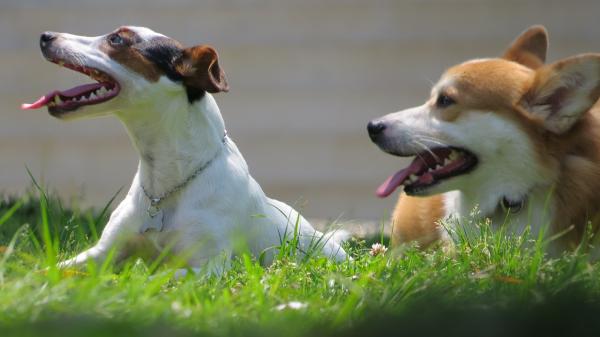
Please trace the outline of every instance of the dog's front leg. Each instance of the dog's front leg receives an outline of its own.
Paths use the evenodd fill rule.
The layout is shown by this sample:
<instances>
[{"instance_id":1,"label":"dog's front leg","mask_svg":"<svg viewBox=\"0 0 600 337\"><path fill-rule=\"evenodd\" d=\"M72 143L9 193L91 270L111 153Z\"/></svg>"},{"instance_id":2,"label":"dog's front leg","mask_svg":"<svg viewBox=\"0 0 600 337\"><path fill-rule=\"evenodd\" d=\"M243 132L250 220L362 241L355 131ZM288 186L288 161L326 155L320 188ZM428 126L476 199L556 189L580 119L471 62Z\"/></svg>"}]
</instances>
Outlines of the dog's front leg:
<instances>
[{"instance_id":1,"label":"dog's front leg","mask_svg":"<svg viewBox=\"0 0 600 337\"><path fill-rule=\"evenodd\" d=\"M70 267L74 268L83 266L92 260L96 263L101 263L105 260L112 249L115 249L115 256L120 259L125 258L125 252L122 248L125 243L136 235L141 225L138 220L140 217L133 202L131 197L127 196L120 204L111 215L109 221L103 231L97 244L74 257L58 264L58 268L66 268Z\"/></svg>"}]
</instances>

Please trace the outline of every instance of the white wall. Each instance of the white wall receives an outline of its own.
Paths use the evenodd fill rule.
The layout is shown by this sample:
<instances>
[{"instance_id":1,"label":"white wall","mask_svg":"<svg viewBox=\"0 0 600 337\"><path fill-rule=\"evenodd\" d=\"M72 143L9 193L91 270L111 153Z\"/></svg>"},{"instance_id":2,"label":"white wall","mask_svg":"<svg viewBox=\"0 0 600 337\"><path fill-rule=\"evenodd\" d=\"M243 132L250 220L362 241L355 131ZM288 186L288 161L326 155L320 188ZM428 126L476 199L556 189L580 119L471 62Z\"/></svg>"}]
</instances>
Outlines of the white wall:
<instances>
[{"instance_id":1,"label":"white wall","mask_svg":"<svg viewBox=\"0 0 600 337\"><path fill-rule=\"evenodd\" d=\"M288 202L301 201L308 217L376 220L390 212L395 199L379 200L372 195L378 184L402 165L399 160L383 154L368 139L365 129L368 119L405 107L418 104L428 95L429 88L444 68L467 58L498 55L517 34L531 24L546 24L551 34L550 60L590 50L600 52L600 1L461 1L457 0L395 1L356 0L186 1L145 1L89 0L33 1L3 0L0 4L0 190L11 192L21 191L29 184L25 165L63 196L77 200L83 192L87 204L101 205L120 187L129 183L137 163L123 129L115 119L100 119L66 123L55 120L42 111L18 111L19 104L36 98L54 88L66 88L85 81L83 76L61 69L42 60L37 46L40 31L50 30L92 35L103 34L122 24L144 25L176 38L187 44L210 43L218 48L232 91L217 97L230 132L247 159L253 174L268 193Z\"/></svg>"}]
</instances>

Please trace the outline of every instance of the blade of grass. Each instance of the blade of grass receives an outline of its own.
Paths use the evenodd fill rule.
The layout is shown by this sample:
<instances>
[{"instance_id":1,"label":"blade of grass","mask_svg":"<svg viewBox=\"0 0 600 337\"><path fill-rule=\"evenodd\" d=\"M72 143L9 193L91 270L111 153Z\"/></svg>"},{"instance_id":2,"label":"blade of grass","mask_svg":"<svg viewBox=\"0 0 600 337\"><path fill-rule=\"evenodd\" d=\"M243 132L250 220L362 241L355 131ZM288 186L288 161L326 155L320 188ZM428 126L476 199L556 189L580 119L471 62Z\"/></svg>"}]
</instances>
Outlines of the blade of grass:
<instances>
[{"instance_id":1,"label":"blade of grass","mask_svg":"<svg viewBox=\"0 0 600 337\"><path fill-rule=\"evenodd\" d=\"M22 198L21 198L8 210L0 217L0 226L1 226L5 223L22 207L24 203L24 199Z\"/></svg>"},{"instance_id":2,"label":"blade of grass","mask_svg":"<svg viewBox=\"0 0 600 337\"><path fill-rule=\"evenodd\" d=\"M59 272L56 265L57 259L56 253L54 250L54 246L48 218L48 200L47 195L34 177L30 170L26 166L26 169L34 185L38 190L40 197L40 211L42 219L42 238L44 245L46 258L46 262L48 269L48 275L51 281L54 282L58 281L59 277Z\"/></svg>"}]
</instances>

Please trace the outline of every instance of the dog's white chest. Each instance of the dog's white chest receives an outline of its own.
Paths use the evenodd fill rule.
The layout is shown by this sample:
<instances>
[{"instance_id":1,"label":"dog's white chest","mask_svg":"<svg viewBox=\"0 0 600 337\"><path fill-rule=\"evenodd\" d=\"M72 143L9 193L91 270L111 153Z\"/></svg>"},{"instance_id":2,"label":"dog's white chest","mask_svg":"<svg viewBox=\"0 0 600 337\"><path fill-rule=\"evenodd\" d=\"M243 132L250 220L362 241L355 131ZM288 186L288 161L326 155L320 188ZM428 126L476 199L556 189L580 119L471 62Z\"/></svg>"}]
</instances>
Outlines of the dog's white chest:
<instances>
[{"instance_id":1,"label":"dog's white chest","mask_svg":"<svg viewBox=\"0 0 600 337\"><path fill-rule=\"evenodd\" d=\"M550 225L553 217L553 211L547 201L549 191L543 190L531 194L527 199L523 200L523 204L517 209L510 210L504 209L498 205L494 207L485 209L481 209L479 204L475 202L469 202L465 200L464 195L457 191L448 192L444 194L445 214L445 219L450 219L457 222L466 224L479 221L484 218L490 219L495 227L506 225L509 233L522 234L528 227L534 236L542 229Z\"/></svg>"}]
</instances>

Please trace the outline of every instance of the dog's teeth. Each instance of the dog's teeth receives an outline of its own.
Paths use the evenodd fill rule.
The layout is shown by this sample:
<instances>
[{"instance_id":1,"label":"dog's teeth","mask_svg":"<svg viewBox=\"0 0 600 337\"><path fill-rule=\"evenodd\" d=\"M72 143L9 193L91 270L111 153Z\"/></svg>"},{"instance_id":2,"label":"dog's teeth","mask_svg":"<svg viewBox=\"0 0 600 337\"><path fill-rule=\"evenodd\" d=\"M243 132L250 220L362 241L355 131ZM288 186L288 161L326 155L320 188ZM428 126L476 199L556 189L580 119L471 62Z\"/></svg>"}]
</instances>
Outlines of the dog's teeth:
<instances>
[{"instance_id":1,"label":"dog's teeth","mask_svg":"<svg viewBox=\"0 0 600 337\"><path fill-rule=\"evenodd\" d=\"M409 177L409 182L413 183L418 180L418 177L416 175L412 174Z\"/></svg>"},{"instance_id":2,"label":"dog's teeth","mask_svg":"<svg viewBox=\"0 0 600 337\"><path fill-rule=\"evenodd\" d=\"M452 161L458 158L459 155L457 151L453 150L452 150L449 156L447 157Z\"/></svg>"},{"instance_id":3,"label":"dog's teeth","mask_svg":"<svg viewBox=\"0 0 600 337\"><path fill-rule=\"evenodd\" d=\"M58 104L56 105L63 103L59 95L56 95L54 99L55 104Z\"/></svg>"},{"instance_id":4,"label":"dog's teeth","mask_svg":"<svg viewBox=\"0 0 600 337\"><path fill-rule=\"evenodd\" d=\"M99 96L103 96L107 94L107 91L105 87L101 87L97 92Z\"/></svg>"},{"instance_id":5,"label":"dog's teeth","mask_svg":"<svg viewBox=\"0 0 600 337\"><path fill-rule=\"evenodd\" d=\"M443 165L445 166L451 163L451 162L447 157L444 161Z\"/></svg>"},{"instance_id":6,"label":"dog's teeth","mask_svg":"<svg viewBox=\"0 0 600 337\"><path fill-rule=\"evenodd\" d=\"M59 61L58 64L61 68L62 67L64 66L64 62L63 61Z\"/></svg>"},{"instance_id":7,"label":"dog's teeth","mask_svg":"<svg viewBox=\"0 0 600 337\"><path fill-rule=\"evenodd\" d=\"M97 99L97 97L94 93L91 93L90 97L89 95L89 99Z\"/></svg>"}]
</instances>

